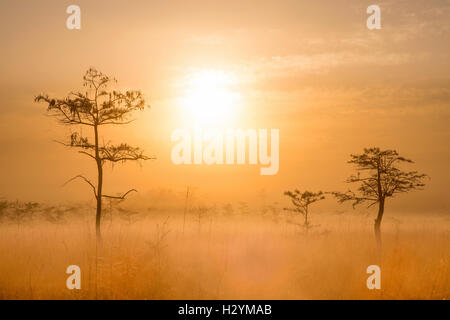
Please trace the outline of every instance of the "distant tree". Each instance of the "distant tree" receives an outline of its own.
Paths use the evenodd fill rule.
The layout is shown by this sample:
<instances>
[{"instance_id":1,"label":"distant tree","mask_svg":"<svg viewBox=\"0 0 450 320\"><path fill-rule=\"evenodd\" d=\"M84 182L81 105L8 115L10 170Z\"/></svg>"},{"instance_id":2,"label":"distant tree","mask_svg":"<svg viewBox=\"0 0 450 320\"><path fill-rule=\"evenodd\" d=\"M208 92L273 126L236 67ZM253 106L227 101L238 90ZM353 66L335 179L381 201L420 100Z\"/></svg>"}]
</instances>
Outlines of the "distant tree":
<instances>
[{"instance_id":1,"label":"distant tree","mask_svg":"<svg viewBox=\"0 0 450 320\"><path fill-rule=\"evenodd\" d=\"M116 80L107 76L91 67L83 76L85 91L72 92L66 97L61 99L51 98L47 95L41 94L35 97L35 102L45 102L48 106L47 110L50 116L55 116L63 125L73 126L80 130L72 133L68 141L60 143L67 147L79 149L79 153L87 156L95 161L97 170L97 181L96 185L84 176L79 175L69 180L82 179L92 188L97 203L96 214L96 230L97 240L101 239L100 227L102 214L102 198L123 200L130 192L137 191L133 188L120 196L111 196L103 193L103 167L106 162L115 163L123 163L130 161L148 160L153 158L147 157L140 148L131 146L125 143L114 145L108 142L101 142L100 128L107 125L123 125L131 123L130 116L135 111L144 110L145 102L143 95L140 91L131 91L119 92L109 88ZM82 136L81 127L87 127L91 130L93 137Z\"/></svg>"},{"instance_id":2,"label":"distant tree","mask_svg":"<svg viewBox=\"0 0 450 320\"><path fill-rule=\"evenodd\" d=\"M0 203L0 222L1 222L6 218L7 214L7 210L8 210L10 206L9 202L5 200L1 200Z\"/></svg>"},{"instance_id":3,"label":"distant tree","mask_svg":"<svg viewBox=\"0 0 450 320\"><path fill-rule=\"evenodd\" d=\"M11 207L13 210L11 213L10 218L16 222L19 229L21 224L27 221L31 221L33 218L36 212L40 207L39 203L29 202L23 203L18 201L14 201L16 202L11 203Z\"/></svg>"},{"instance_id":4,"label":"distant tree","mask_svg":"<svg viewBox=\"0 0 450 320\"><path fill-rule=\"evenodd\" d=\"M302 214L304 218L304 225L307 229L309 226L308 216L309 214L309 206L313 203L325 199L324 192L320 191L316 193L310 191L306 191L302 192L296 189L293 191L285 191L284 195L288 196L295 208L284 208L284 210L296 212Z\"/></svg>"},{"instance_id":5,"label":"distant tree","mask_svg":"<svg viewBox=\"0 0 450 320\"><path fill-rule=\"evenodd\" d=\"M374 229L377 242L380 247L381 243L381 235L380 228L384 212L386 199L400 193L404 193L424 187L423 179L427 176L416 171L402 171L398 166L403 163L412 163L414 162L401 156L394 150L380 150L380 148L365 148L363 153L358 155L351 155L351 159L348 163L356 165L357 175L352 175L347 179L346 183L357 183L359 186L356 192L349 190L345 193L337 192L331 192L338 200L341 203L348 201L353 201L353 207L359 204L368 202L368 208L378 203L378 214L374 224Z\"/></svg>"}]
</instances>

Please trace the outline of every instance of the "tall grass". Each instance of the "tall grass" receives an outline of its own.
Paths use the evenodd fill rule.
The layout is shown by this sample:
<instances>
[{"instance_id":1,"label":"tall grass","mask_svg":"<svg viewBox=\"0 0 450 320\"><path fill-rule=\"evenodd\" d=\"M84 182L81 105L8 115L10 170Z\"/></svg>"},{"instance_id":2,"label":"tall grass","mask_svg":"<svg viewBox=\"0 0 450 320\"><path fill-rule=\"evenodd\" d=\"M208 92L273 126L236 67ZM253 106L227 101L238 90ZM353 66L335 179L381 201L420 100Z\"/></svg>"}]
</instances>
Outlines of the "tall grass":
<instances>
[{"instance_id":1,"label":"tall grass","mask_svg":"<svg viewBox=\"0 0 450 320\"><path fill-rule=\"evenodd\" d=\"M449 219L444 217L412 218L406 215L392 219L387 218L383 226L383 251L381 257L377 254L372 227L373 220L363 216L322 214L313 218L314 227L306 233L295 223L296 217L286 220L282 214L235 214L230 216L200 207L188 213L183 233L183 211L155 212L139 219L128 216L122 219L117 213L105 219L103 226L103 245L96 248L94 224L88 213L76 221L56 224L38 219L22 225L3 223L0 227L0 299L446 299L450 298L449 254L450 244ZM382 273L382 290L368 290L366 286L366 267L373 264L380 265ZM82 272L82 289L71 291L66 288L66 268L70 265L79 265Z\"/></svg>"}]
</instances>

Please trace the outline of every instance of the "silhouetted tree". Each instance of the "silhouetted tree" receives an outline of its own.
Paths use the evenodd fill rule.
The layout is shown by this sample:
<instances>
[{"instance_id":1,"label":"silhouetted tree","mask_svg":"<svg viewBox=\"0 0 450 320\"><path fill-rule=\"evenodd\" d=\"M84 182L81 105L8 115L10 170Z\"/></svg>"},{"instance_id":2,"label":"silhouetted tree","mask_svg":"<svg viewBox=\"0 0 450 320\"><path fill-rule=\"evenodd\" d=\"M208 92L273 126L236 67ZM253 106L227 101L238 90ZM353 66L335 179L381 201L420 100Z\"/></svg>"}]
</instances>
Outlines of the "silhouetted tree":
<instances>
[{"instance_id":1,"label":"silhouetted tree","mask_svg":"<svg viewBox=\"0 0 450 320\"><path fill-rule=\"evenodd\" d=\"M10 208L10 204L9 202L5 200L1 200L0 203L0 221L1 223L3 219L6 218L7 214L7 210Z\"/></svg>"},{"instance_id":2,"label":"silhouetted tree","mask_svg":"<svg viewBox=\"0 0 450 320\"><path fill-rule=\"evenodd\" d=\"M422 180L427 176L424 174L420 174L416 171L402 171L398 166L403 163L412 163L414 162L401 156L394 150L380 150L380 148L365 148L363 153L358 155L351 155L351 159L348 163L356 165L357 175L352 175L347 179L346 183L357 183L359 186L356 192L349 190L345 193L337 192L331 192L338 200L341 203L348 201L353 201L353 207L359 204L368 202L368 208L378 203L378 214L374 224L374 229L377 242L380 247L381 243L381 236L380 227L384 212L386 198L393 197L397 194L404 193L417 189L422 189L425 185Z\"/></svg>"},{"instance_id":3,"label":"silhouetted tree","mask_svg":"<svg viewBox=\"0 0 450 320\"><path fill-rule=\"evenodd\" d=\"M308 219L309 207L311 204L321 200L325 199L324 192L320 191L316 193L310 191L306 191L302 192L296 189L293 191L287 191L283 194L290 198L294 208L284 208L284 210L298 212L304 216L304 225L307 229L309 225Z\"/></svg>"},{"instance_id":4,"label":"silhouetted tree","mask_svg":"<svg viewBox=\"0 0 450 320\"><path fill-rule=\"evenodd\" d=\"M91 67L83 76L85 92L71 92L67 97L60 99L51 98L47 95L41 94L35 98L35 102L44 102L48 104L47 110L49 114L56 117L62 124L79 128L86 127L92 130L93 140L76 131L71 134L69 141L59 142L65 146L78 149L80 153L89 157L96 162L97 172L97 181L96 185L81 174L71 179L67 183L76 179L83 179L92 189L97 202L96 217L96 228L97 240L101 239L100 227L102 212L102 198L123 200L130 192L137 191L132 189L120 196L105 195L103 191L103 167L106 162L121 163L128 161L148 160L153 158L145 156L140 148L131 146L125 143L114 145L108 142L100 142L100 127L107 125L124 125L131 122L130 117L133 111L143 110L145 106L145 101L141 91L129 91L121 92L109 89L110 85L117 81Z\"/></svg>"}]
</instances>

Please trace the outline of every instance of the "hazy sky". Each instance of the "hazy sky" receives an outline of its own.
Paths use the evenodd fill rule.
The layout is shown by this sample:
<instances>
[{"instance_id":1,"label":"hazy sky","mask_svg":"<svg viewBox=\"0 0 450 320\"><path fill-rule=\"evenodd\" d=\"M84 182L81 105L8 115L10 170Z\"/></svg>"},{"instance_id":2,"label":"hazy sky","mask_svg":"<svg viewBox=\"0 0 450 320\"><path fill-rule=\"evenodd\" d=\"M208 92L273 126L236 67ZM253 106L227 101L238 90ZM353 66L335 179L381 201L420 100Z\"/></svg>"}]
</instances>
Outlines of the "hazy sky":
<instances>
[{"instance_id":1,"label":"hazy sky","mask_svg":"<svg viewBox=\"0 0 450 320\"><path fill-rule=\"evenodd\" d=\"M400 196L392 205L398 210L450 210L447 187L450 176L449 120L450 110L450 1L365 1L359 0L303 1L21 1L2 0L0 4L0 37L2 41L0 56L0 138L2 149L0 156L0 197L11 199L56 201L89 199L92 191L80 182L61 188L64 182L80 172L95 179L95 164L88 159L53 142L68 135L70 131L45 115L45 106L33 102L34 96L42 92L62 97L72 90L81 88L84 71L92 66L118 79L118 87L142 90L153 108L136 115L136 122L127 127L109 130L105 139L142 146L148 154L157 156L157 161L121 166L106 170L106 191L113 193L134 187L144 193L161 188L171 188L181 192L187 185L196 186L205 199L216 201L256 200L263 189L272 201L283 199L282 191L291 188L333 190L347 188L343 182L352 169L346 162L350 153L358 153L365 147L395 148L403 155L416 161L412 168L428 173L432 178L425 191ZM233 91L240 95L239 109L227 125L231 127L280 129L280 170L276 176L259 176L259 166L175 166L170 159L172 130L190 124L181 116L179 102L190 76L199 70L217 70L233 76ZM82 30L67 30L65 9L72 4L81 6ZM382 30L368 30L366 7L377 3L381 9Z\"/></svg>"}]
</instances>

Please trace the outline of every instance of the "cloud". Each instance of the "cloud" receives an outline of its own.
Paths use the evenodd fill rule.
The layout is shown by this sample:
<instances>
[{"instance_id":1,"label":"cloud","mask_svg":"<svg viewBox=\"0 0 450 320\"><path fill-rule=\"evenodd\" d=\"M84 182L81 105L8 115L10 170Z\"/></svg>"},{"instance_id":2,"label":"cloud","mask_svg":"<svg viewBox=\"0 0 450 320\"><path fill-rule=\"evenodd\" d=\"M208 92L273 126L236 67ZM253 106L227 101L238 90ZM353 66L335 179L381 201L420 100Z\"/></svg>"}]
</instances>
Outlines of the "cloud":
<instances>
[{"instance_id":1,"label":"cloud","mask_svg":"<svg viewBox=\"0 0 450 320\"><path fill-rule=\"evenodd\" d=\"M188 43L203 45L219 45L223 44L223 40L221 36L215 35L209 34L211 35L193 35L185 39L187 40L184 40Z\"/></svg>"},{"instance_id":2,"label":"cloud","mask_svg":"<svg viewBox=\"0 0 450 320\"><path fill-rule=\"evenodd\" d=\"M324 53L312 55L295 55L264 57L254 61L243 62L243 67L247 72L258 73L264 77L301 74L310 73L321 73L328 72L330 69L341 66L346 66L356 68L364 65L377 66L390 66L410 63L412 56L406 53L392 53L378 52L370 55L348 52L341 52L339 53Z\"/></svg>"}]
</instances>

